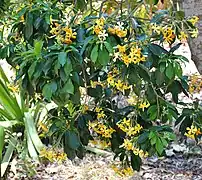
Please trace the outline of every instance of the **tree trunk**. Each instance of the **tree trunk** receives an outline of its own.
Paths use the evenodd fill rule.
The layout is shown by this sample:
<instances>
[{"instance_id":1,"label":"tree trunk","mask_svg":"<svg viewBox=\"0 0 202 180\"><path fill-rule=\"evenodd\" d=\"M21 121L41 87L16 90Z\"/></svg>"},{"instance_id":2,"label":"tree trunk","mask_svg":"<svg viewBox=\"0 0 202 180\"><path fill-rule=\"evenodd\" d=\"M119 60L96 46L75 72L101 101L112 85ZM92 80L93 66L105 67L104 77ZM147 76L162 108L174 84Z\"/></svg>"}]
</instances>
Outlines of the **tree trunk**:
<instances>
[{"instance_id":1,"label":"tree trunk","mask_svg":"<svg viewBox=\"0 0 202 180\"><path fill-rule=\"evenodd\" d=\"M185 15L186 17L195 15L199 17L199 21L197 25L199 33L197 38L189 40L189 44L192 55L192 59L196 65L197 68L200 74L202 74L202 0L182 0L182 1L181 5L184 11L185 11Z\"/></svg>"}]
</instances>

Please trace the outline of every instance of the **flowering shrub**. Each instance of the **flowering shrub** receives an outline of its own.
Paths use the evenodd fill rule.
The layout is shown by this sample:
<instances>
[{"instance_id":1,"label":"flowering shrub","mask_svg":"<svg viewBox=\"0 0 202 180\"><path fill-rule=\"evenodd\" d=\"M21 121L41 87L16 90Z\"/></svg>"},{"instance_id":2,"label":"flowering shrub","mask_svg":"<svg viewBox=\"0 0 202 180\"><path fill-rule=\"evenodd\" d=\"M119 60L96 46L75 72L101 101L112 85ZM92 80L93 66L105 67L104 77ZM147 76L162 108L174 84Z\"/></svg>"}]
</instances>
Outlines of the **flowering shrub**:
<instances>
[{"instance_id":1,"label":"flowering shrub","mask_svg":"<svg viewBox=\"0 0 202 180\"><path fill-rule=\"evenodd\" d=\"M197 30L195 26L198 17L185 18L183 12L179 11L170 13L166 10L158 11L152 14L146 11L143 18L136 13L143 8L156 7L150 4L135 4L126 12L122 9L109 14L103 13L101 3L99 15L95 13L82 16L74 10L70 10L65 3L57 3L50 1L41 2L36 0L25 5L14 13L8 37L4 41L1 50L1 58L5 58L16 70L16 78L25 90L26 96L34 99L35 94L40 94L45 102L54 102L57 106L49 111L46 121L46 127L43 123L43 129L49 130L47 134L58 138L58 143L63 142L65 152L70 159L76 156L83 157L85 147L90 140L97 139L110 145L112 150L115 154L115 158L119 157L127 171L140 169L142 159L153 154L162 155L169 142L175 139L172 128L167 124L175 119L179 122L181 117L176 107L179 102L178 94L182 92L188 96L188 85L186 79L182 74L181 63L188 61L184 56L174 54L175 50L179 48L181 44L173 45L176 39L185 40L189 37L197 37ZM172 95L172 101L166 98L167 93ZM166 44L170 46L170 51L163 48ZM186 130L187 123L180 130ZM123 170L122 174L127 174Z\"/></svg>"}]
</instances>

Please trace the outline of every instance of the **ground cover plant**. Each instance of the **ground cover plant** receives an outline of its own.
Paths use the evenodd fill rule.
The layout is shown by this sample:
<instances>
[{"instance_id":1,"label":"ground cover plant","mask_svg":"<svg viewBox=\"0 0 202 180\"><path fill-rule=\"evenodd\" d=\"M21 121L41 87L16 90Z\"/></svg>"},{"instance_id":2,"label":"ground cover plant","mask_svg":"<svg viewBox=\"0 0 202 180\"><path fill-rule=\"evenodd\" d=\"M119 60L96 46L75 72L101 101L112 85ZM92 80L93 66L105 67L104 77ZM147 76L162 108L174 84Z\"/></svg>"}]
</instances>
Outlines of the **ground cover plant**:
<instances>
[{"instance_id":1,"label":"ground cover plant","mask_svg":"<svg viewBox=\"0 0 202 180\"><path fill-rule=\"evenodd\" d=\"M158 10L157 1L118 1L86 2L82 0L75 3L68 1L63 2L34 0L21 2L17 5L11 3L9 7L11 11L3 16L1 23L1 42L0 57L8 62L16 71L15 84L9 87L8 82L2 82L2 92L11 93L5 97L13 97L17 89L21 95L21 100L26 108L19 114L12 108L19 108L15 99L5 99L4 95L0 96L1 110L1 141L4 142L4 134L16 132L16 121L24 119L19 132L23 134L24 147L32 158L38 159L38 154L41 159L51 161L61 161L67 157L73 160L77 155L80 159L85 155L86 147L90 141L95 143L99 140L106 147L115 153L115 158L119 158L122 163L120 167L113 168L122 175L132 174L132 169L139 171L143 158L155 154L159 156L164 155L164 151L168 144L175 139L172 123L180 124L180 132L191 138L197 139L201 134L201 112L198 100L191 106L179 101L178 96L181 92L188 96L197 89L194 84L199 77L193 77L189 86L188 77L183 76L181 64L188 61L184 56L173 54L188 37L193 38L197 36L197 29L194 25L198 22L198 17L185 18L183 12L172 9L164 10ZM56 153L42 145L39 138L37 143L31 137L30 133L34 133L36 138L40 137L42 141L55 147L62 147L66 155L62 153ZM37 113L44 108L45 115L41 119ZM176 45L172 45L177 38L182 42ZM5 146L1 142L0 151L5 151ZM183 110L176 109L177 105L181 105ZM169 45L170 49L166 50L165 45ZM171 99L166 98L171 93ZM20 88L14 88L17 84ZM24 131L29 134L25 136ZM46 107L51 104L51 108ZM6 126L6 122L11 122ZM5 74L1 73L4 78Z\"/></svg>"}]
</instances>

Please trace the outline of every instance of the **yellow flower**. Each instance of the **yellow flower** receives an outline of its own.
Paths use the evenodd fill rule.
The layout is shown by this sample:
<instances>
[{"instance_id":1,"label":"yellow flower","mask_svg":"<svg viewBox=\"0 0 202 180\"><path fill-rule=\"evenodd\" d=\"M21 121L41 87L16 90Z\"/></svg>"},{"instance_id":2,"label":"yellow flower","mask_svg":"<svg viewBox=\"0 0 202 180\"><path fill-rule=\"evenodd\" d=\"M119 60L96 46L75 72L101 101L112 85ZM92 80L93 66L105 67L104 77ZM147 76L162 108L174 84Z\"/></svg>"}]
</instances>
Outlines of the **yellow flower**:
<instances>
[{"instance_id":1,"label":"yellow flower","mask_svg":"<svg viewBox=\"0 0 202 180\"><path fill-rule=\"evenodd\" d=\"M132 169L133 168L128 167L122 170L124 175L127 176L132 176L134 173Z\"/></svg>"},{"instance_id":2,"label":"yellow flower","mask_svg":"<svg viewBox=\"0 0 202 180\"><path fill-rule=\"evenodd\" d=\"M66 32L66 38L70 38L68 39L73 38L71 39L76 39L77 32L76 34L76 32L73 33L72 29L67 27L64 27L63 30L64 31Z\"/></svg>"},{"instance_id":3,"label":"yellow flower","mask_svg":"<svg viewBox=\"0 0 202 180\"><path fill-rule=\"evenodd\" d=\"M96 107L95 110L97 113L101 112L102 110L102 108Z\"/></svg>"},{"instance_id":4,"label":"yellow flower","mask_svg":"<svg viewBox=\"0 0 202 180\"><path fill-rule=\"evenodd\" d=\"M97 114L97 118L100 119L105 117L104 111L102 111Z\"/></svg>"},{"instance_id":5,"label":"yellow flower","mask_svg":"<svg viewBox=\"0 0 202 180\"><path fill-rule=\"evenodd\" d=\"M122 91L123 84L121 80L118 80L117 83L115 83L117 89L121 91Z\"/></svg>"},{"instance_id":6,"label":"yellow flower","mask_svg":"<svg viewBox=\"0 0 202 180\"><path fill-rule=\"evenodd\" d=\"M94 81L90 80L90 83L92 88L96 88L97 84L97 81Z\"/></svg>"},{"instance_id":7,"label":"yellow flower","mask_svg":"<svg viewBox=\"0 0 202 180\"><path fill-rule=\"evenodd\" d=\"M138 96L135 95L131 96L128 100L127 98L127 102L131 105L136 105L137 103L137 97Z\"/></svg>"},{"instance_id":8,"label":"yellow flower","mask_svg":"<svg viewBox=\"0 0 202 180\"><path fill-rule=\"evenodd\" d=\"M62 42L66 44L71 44L72 42L72 40L68 38L64 38L66 39L62 39Z\"/></svg>"},{"instance_id":9,"label":"yellow flower","mask_svg":"<svg viewBox=\"0 0 202 180\"><path fill-rule=\"evenodd\" d=\"M144 112L144 108L148 108L150 105L149 101L148 103L144 102L142 102L139 106L139 108L143 110Z\"/></svg>"},{"instance_id":10,"label":"yellow flower","mask_svg":"<svg viewBox=\"0 0 202 180\"><path fill-rule=\"evenodd\" d=\"M123 86L123 90L127 90L130 89L130 85L124 84Z\"/></svg>"},{"instance_id":11,"label":"yellow flower","mask_svg":"<svg viewBox=\"0 0 202 180\"><path fill-rule=\"evenodd\" d=\"M134 154L139 156L141 158L146 158L148 156L148 152L144 152L144 151L138 148L133 148L133 152Z\"/></svg>"},{"instance_id":12,"label":"yellow flower","mask_svg":"<svg viewBox=\"0 0 202 180\"><path fill-rule=\"evenodd\" d=\"M173 40L175 37L174 30L173 32L172 28L169 27L167 28L163 31L163 34L164 40L170 44Z\"/></svg>"},{"instance_id":13,"label":"yellow flower","mask_svg":"<svg viewBox=\"0 0 202 180\"><path fill-rule=\"evenodd\" d=\"M22 22L25 22L24 16L23 14L20 18L21 23Z\"/></svg>"},{"instance_id":14,"label":"yellow flower","mask_svg":"<svg viewBox=\"0 0 202 180\"><path fill-rule=\"evenodd\" d=\"M140 124L138 124L135 126L135 130L138 134L142 128L143 129L142 125L141 127Z\"/></svg>"},{"instance_id":15,"label":"yellow flower","mask_svg":"<svg viewBox=\"0 0 202 180\"><path fill-rule=\"evenodd\" d=\"M57 28L52 28L50 32L50 33L54 35L58 35L60 33L60 29L56 27Z\"/></svg>"},{"instance_id":16,"label":"yellow flower","mask_svg":"<svg viewBox=\"0 0 202 180\"><path fill-rule=\"evenodd\" d=\"M194 30L190 32L192 38L196 38L198 35L198 29L197 28L195 29Z\"/></svg>"},{"instance_id":17,"label":"yellow flower","mask_svg":"<svg viewBox=\"0 0 202 180\"><path fill-rule=\"evenodd\" d=\"M201 132L199 128L197 130L197 127L193 125L191 127L187 127L186 130L189 131L185 133L185 137L186 136L192 139L195 139L195 136L199 135L200 133L201 135Z\"/></svg>"},{"instance_id":18,"label":"yellow flower","mask_svg":"<svg viewBox=\"0 0 202 180\"><path fill-rule=\"evenodd\" d=\"M104 26L105 21L104 17L100 17L102 18L96 20L96 24L100 26Z\"/></svg>"},{"instance_id":19,"label":"yellow flower","mask_svg":"<svg viewBox=\"0 0 202 180\"><path fill-rule=\"evenodd\" d=\"M9 89L13 92L15 93L19 91L19 87L16 85L17 86L9 84L8 85L8 89Z\"/></svg>"},{"instance_id":20,"label":"yellow flower","mask_svg":"<svg viewBox=\"0 0 202 180\"><path fill-rule=\"evenodd\" d=\"M129 58L126 54L122 54L121 57L121 58L125 65L126 63L127 67L131 62L131 58Z\"/></svg>"},{"instance_id":21,"label":"yellow flower","mask_svg":"<svg viewBox=\"0 0 202 180\"><path fill-rule=\"evenodd\" d=\"M127 30L122 30L118 28L114 30L116 30L116 35L121 38L125 37L127 34Z\"/></svg>"},{"instance_id":22,"label":"yellow flower","mask_svg":"<svg viewBox=\"0 0 202 180\"><path fill-rule=\"evenodd\" d=\"M119 72L117 68L116 67L112 69L114 70L112 70L113 74L118 74Z\"/></svg>"},{"instance_id":23,"label":"yellow flower","mask_svg":"<svg viewBox=\"0 0 202 180\"><path fill-rule=\"evenodd\" d=\"M113 28L109 27L107 30L109 33L114 35L116 32L117 31Z\"/></svg>"},{"instance_id":24,"label":"yellow flower","mask_svg":"<svg viewBox=\"0 0 202 180\"><path fill-rule=\"evenodd\" d=\"M89 127L90 128L94 129L98 124L98 122L97 121L93 122L89 121L88 123Z\"/></svg>"},{"instance_id":25,"label":"yellow flower","mask_svg":"<svg viewBox=\"0 0 202 180\"><path fill-rule=\"evenodd\" d=\"M104 132L103 134L102 132L102 136L106 138L112 138L112 136L111 136L114 131L115 133L115 130L114 129L110 127L110 129L106 129Z\"/></svg>"},{"instance_id":26,"label":"yellow flower","mask_svg":"<svg viewBox=\"0 0 202 180\"><path fill-rule=\"evenodd\" d=\"M94 25L93 32L97 35L98 35L103 31L103 27L101 26L96 25L95 27Z\"/></svg>"},{"instance_id":27,"label":"yellow flower","mask_svg":"<svg viewBox=\"0 0 202 180\"><path fill-rule=\"evenodd\" d=\"M85 112L89 110L89 109L88 105L83 105L82 113L83 111L83 113L87 113Z\"/></svg>"},{"instance_id":28,"label":"yellow flower","mask_svg":"<svg viewBox=\"0 0 202 180\"><path fill-rule=\"evenodd\" d=\"M178 36L179 40L185 40L189 37L188 36L185 32L181 31L179 37Z\"/></svg>"},{"instance_id":29,"label":"yellow flower","mask_svg":"<svg viewBox=\"0 0 202 180\"><path fill-rule=\"evenodd\" d=\"M117 47L120 53L125 53L126 49L126 48L125 44L124 46L118 45Z\"/></svg>"},{"instance_id":30,"label":"yellow flower","mask_svg":"<svg viewBox=\"0 0 202 180\"><path fill-rule=\"evenodd\" d=\"M194 16L190 19L187 20L192 23L194 25L198 22L199 18L196 16Z\"/></svg>"},{"instance_id":31,"label":"yellow flower","mask_svg":"<svg viewBox=\"0 0 202 180\"><path fill-rule=\"evenodd\" d=\"M133 150L134 146L133 148L133 145L129 139L124 139L124 143L119 147L122 147L129 151L132 150Z\"/></svg>"},{"instance_id":32,"label":"yellow flower","mask_svg":"<svg viewBox=\"0 0 202 180\"><path fill-rule=\"evenodd\" d=\"M122 177L127 176L132 176L134 173L132 169L133 168L128 167L122 168L124 167L118 168L117 166L113 165L111 167L114 171L115 172L120 176Z\"/></svg>"},{"instance_id":33,"label":"yellow flower","mask_svg":"<svg viewBox=\"0 0 202 180\"><path fill-rule=\"evenodd\" d=\"M48 128L47 127L44 123L40 122L39 125L39 126L44 132L48 132Z\"/></svg>"},{"instance_id":34,"label":"yellow flower","mask_svg":"<svg viewBox=\"0 0 202 180\"><path fill-rule=\"evenodd\" d=\"M151 29L156 33L159 35L161 33L162 29L162 27L157 25L158 24L151 24Z\"/></svg>"},{"instance_id":35,"label":"yellow flower","mask_svg":"<svg viewBox=\"0 0 202 180\"><path fill-rule=\"evenodd\" d=\"M127 126L130 126L131 122L130 124L131 120L129 118L128 121L125 117L122 121L122 125L123 124Z\"/></svg>"}]
</instances>

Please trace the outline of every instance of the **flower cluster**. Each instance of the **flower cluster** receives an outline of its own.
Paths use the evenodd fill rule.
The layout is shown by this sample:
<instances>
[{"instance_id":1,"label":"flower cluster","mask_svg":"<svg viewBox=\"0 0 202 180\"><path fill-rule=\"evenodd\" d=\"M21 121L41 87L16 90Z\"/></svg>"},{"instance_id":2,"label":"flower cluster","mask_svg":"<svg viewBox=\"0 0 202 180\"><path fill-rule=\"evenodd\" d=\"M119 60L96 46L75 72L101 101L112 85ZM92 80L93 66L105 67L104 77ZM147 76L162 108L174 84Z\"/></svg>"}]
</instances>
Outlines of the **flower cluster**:
<instances>
[{"instance_id":1,"label":"flower cluster","mask_svg":"<svg viewBox=\"0 0 202 180\"><path fill-rule=\"evenodd\" d=\"M104 28L105 19L103 17L101 18L96 20L96 22L93 28L93 32L97 35L100 41L100 42L104 42L106 39L106 38L108 35L105 29Z\"/></svg>"},{"instance_id":2,"label":"flower cluster","mask_svg":"<svg viewBox=\"0 0 202 180\"><path fill-rule=\"evenodd\" d=\"M111 142L109 140L109 142L105 140L90 140L90 143L102 149L105 149L111 146Z\"/></svg>"},{"instance_id":3,"label":"flower cluster","mask_svg":"<svg viewBox=\"0 0 202 180\"><path fill-rule=\"evenodd\" d=\"M112 165L111 167L118 175L123 177L126 176L132 176L134 173L132 169L133 168L127 167L123 168L123 167L120 168L115 165Z\"/></svg>"},{"instance_id":4,"label":"flower cluster","mask_svg":"<svg viewBox=\"0 0 202 180\"><path fill-rule=\"evenodd\" d=\"M117 25L114 27L110 27L108 28L108 32L111 34L116 35L121 38L124 38L127 34L127 30L124 29L123 24L122 22L117 22Z\"/></svg>"},{"instance_id":5,"label":"flower cluster","mask_svg":"<svg viewBox=\"0 0 202 180\"><path fill-rule=\"evenodd\" d=\"M102 33L103 29L104 31L104 26L105 20L102 16L102 18L96 20L96 25L94 25L93 30L93 31L96 35L100 35L98 34Z\"/></svg>"},{"instance_id":6,"label":"flower cluster","mask_svg":"<svg viewBox=\"0 0 202 180\"><path fill-rule=\"evenodd\" d=\"M116 59L121 59L124 63L124 64L128 66L131 62L132 63L136 64L140 62L146 61L145 55L144 57L141 51L141 50L142 49L137 46L133 46L129 49L128 50L128 54L126 53L127 49L126 50L126 45L123 46L119 45L117 47L118 50L119 51L114 53L114 61L116 61Z\"/></svg>"},{"instance_id":7,"label":"flower cluster","mask_svg":"<svg viewBox=\"0 0 202 180\"><path fill-rule=\"evenodd\" d=\"M192 139L195 139L195 136L197 136L201 134L202 134L202 131L201 133L200 128L195 127L197 126L192 125L191 127L187 127L186 130L189 131L185 133L185 137L186 136Z\"/></svg>"},{"instance_id":8,"label":"flower cluster","mask_svg":"<svg viewBox=\"0 0 202 180\"><path fill-rule=\"evenodd\" d=\"M199 75L195 74L191 76L190 76L189 91L191 94L195 93L199 93L201 91L202 87L202 77Z\"/></svg>"},{"instance_id":9,"label":"flower cluster","mask_svg":"<svg viewBox=\"0 0 202 180\"><path fill-rule=\"evenodd\" d=\"M62 27L57 23L55 23L55 27L52 27L51 31L49 32L52 34L56 36L59 41L66 44L70 44L72 43L72 39L76 39L76 37L77 33L72 31L72 29L67 27L66 25L66 27Z\"/></svg>"},{"instance_id":10,"label":"flower cluster","mask_svg":"<svg viewBox=\"0 0 202 180\"><path fill-rule=\"evenodd\" d=\"M92 81L91 79L90 84L92 88L96 88L97 85L99 85L103 87L105 87L105 84L102 82L96 81Z\"/></svg>"},{"instance_id":11,"label":"flower cluster","mask_svg":"<svg viewBox=\"0 0 202 180\"><path fill-rule=\"evenodd\" d=\"M163 32L163 37L166 42L170 44L172 43L175 37L174 30L170 27L168 27L164 29Z\"/></svg>"},{"instance_id":12,"label":"flower cluster","mask_svg":"<svg viewBox=\"0 0 202 180\"><path fill-rule=\"evenodd\" d=\"M106 125L100 122L96 122L98 121L94 122L89 122L89 127L93 129L93 131L97 133L98 134L99 134L104 138L110 138L112 137L112 133L116 131L112 128L110 127L109 127Z\"/></svg>"},{"instance_id":13,"label":"flower cluster","mask_svg":"<svg viewBox=\"0 0 202 180\"><path fill-rule=\"evenodd\" d=\"M178 36L178 39L182 41L186 41L188 37L188 35L183 31L182 30Z\"/></svg>"},{"instance_id":14,"label":"flower cluster","mask_svg":"<svg viewBox=\"0 0 202 180\"><path fill-rule=\"evenodd\" d=\"M44 148L40 151L40 156L41 158L49 161L52 162L56 161L59 162L65 161L67 159L67 155L65 153L61 152L56 152L56 151L52 149L48 149Z\"/></svg>"},{"instance_id":15,"label":"flower cluster","mask_svg":"<svg viewBox=\"0 0 202 180\"><path fill-rule=\"evenodd\" d=\"M129 104L130 105L136 105L138 101L138 96L134 94L135 95L131 95L127 100L127 101Z\"/></svg>"},{"instance_id":16,"label":"flower cluster","mask_svg":"<svg viewBox=\"0 0 202 180\"><path fill-rule=\"evenodd\" d=\"M194 16L189 19L187 20L193 24L193 27L199 20L200 19L196 16Z\"/></svg>"},{"instance_id":17,"label":"flower cluster","mask_svg":"<svg viewBox=\"0 0 202 180\"><path fill-rule=\"evenodd\" d=\"M137 155L141 158L146 158L148 155L148 153L143 151L144 150L142 150L138 148L134 147L133 142L132 144L131 140L127 139L124 139L124 143L119 147L122 147L127 150L129 151L133 151L134 154Z\"/></svg>"},{"instance_id":18,"label":"flower cluster","mask_svg":"<svg viewBox=\"0 0 202 180\"><path fill-rule=\"evenodd\" d=\"M113 71L108 73L107 77L107 81L108 85L113 87L122 92L125 90L126 90L130 89L130 85L129 85L125 82L123 82L123 81L119 79L117 75L118 75L118 70L114 68L114 69Z\"/></svg>"},{"instance_id":19,"label":"flower cluster","mask_svg":"<svg viewBox=\"0 0 202 180\"><path fill-rule=\"evenodd\" d=\"M128 121L125 117L123 120L117 123L117 125L121 130L125 132L127 136L133 136L139 133L140 131L140 129L141 131L143 127L139 125L141 124L137 124L134 126L133 127L132 122L129 118Z\"/></svg>"}]
</instances>

